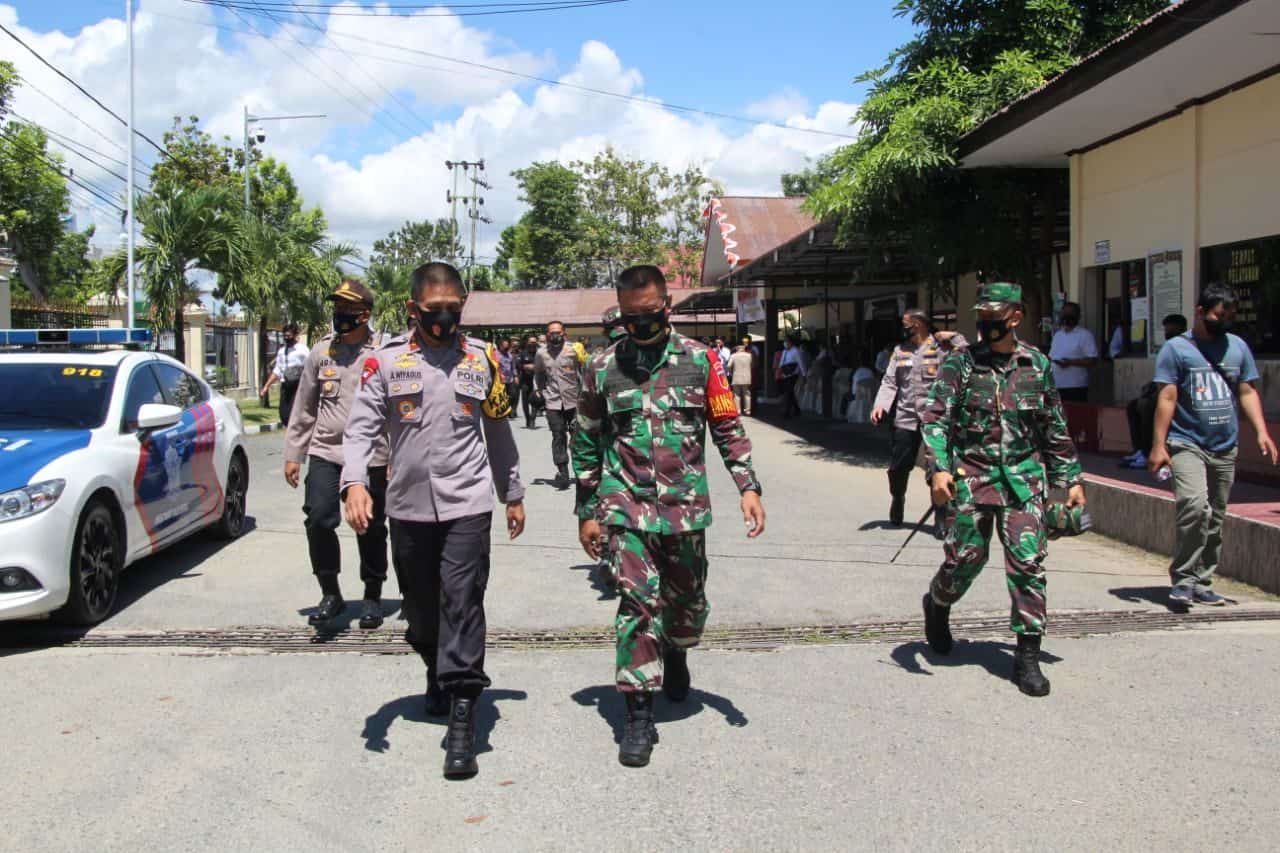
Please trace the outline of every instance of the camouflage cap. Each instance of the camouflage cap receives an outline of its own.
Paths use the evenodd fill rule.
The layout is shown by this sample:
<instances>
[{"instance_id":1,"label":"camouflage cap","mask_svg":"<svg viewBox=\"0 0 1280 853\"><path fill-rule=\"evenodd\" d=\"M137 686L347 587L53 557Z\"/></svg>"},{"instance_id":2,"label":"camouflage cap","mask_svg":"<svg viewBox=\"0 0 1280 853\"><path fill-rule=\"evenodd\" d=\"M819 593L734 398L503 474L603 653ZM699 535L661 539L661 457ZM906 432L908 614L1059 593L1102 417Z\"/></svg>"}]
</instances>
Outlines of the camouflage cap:
<instances>
[{"instance_id":1,"label":"camouflage cap","mask_svg":"<svg viewBox=\"0 0 1280 853\"><path fill-rule=\"evenodd\" d=\"M333 293L326 297L327 300L336 302L359 303L370 309L374 307L374 296L372 292L366 285L359 281L347 279L343 281Z\"/></svg>"},{"instance_id":2,"label":"camouflage cap","mask_svg":"<svg viewBox=\"0 0 1280 853\"><path fill-rule=\"evenodd\" d=\"M1092 528L1092 520L1090 515L1084 507L1077 506L1069 507L1062 502L1049 503L1045 508L1045 525L1048 538L1054 540L1063 536L1074 536L1082 534Z\"/></svg>"},{"instance_id":3,"label":"camouflage cap","mask_svg":"<svg viewBox=\"0 0 1280 853\"><path fill-rule=\"evenodd\" d=\"M1012 303L1022 303L1022 291L1019 285L1007 282L988 282L979 286L974 310L1002 310Z\"/></svg>"}]
</instances>

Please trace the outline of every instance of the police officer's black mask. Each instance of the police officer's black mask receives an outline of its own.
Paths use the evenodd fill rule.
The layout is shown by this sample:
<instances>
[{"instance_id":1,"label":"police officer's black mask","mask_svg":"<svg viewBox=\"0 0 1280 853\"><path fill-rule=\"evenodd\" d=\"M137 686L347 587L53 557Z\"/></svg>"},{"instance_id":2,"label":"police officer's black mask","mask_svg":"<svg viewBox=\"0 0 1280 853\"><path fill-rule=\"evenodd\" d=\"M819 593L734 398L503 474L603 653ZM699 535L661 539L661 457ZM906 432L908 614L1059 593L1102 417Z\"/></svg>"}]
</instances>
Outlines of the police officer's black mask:
<instances>
[{"instance_id":1,"label":"police officer's black mask","mask_svg":"<svg viewBox=\"0 0 1280 853\"><path fill-rule=\"evenodd\" d=\"M555 333L548 333L547 337L547 341L549 348L558 348L563 345L565 338L564 334L560 331Z\"/></svg>"},{"instance_id":2,"label":"police officer's black mask","mask_svg":"<svg viewBox=\"0 0 1280 853\"><path fill-rule=\"evenodd\" d=\"M333 330L340 335L345 334L353 331L365 324L361 314L352 314L344 312L335 312L332 318Z\"/></svg>"},{"instance_id":3,"label":"police officer's black mask","mask_svg":"<svg viewBox=\"0 0 1280 853\"><path fill-rule=\"evenodd\" d=\"M446 340L456 332L460 319L458 313L449 308L444 308L433 311L425 311L419 307L415 312L416 319L419 332L436 341Z\"/></svg>"}]
</instances>

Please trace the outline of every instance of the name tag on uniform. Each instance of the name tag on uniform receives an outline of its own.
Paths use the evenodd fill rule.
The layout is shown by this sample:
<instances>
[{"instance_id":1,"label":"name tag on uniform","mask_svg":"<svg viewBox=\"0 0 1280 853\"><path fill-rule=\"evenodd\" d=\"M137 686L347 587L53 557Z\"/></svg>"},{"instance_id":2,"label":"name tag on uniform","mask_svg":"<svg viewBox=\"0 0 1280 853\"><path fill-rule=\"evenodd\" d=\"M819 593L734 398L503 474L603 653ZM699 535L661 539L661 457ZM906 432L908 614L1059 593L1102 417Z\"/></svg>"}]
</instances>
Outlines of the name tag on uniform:
<instances>
[{"instance_id":1,"label":"name tag on uniform","mask_svg":"<svg viewBox=\"0 0 1280 853\"><path fill-rule=\"evenodd\" d=\"M476 369L468 365L461 365L454 371L453 380L455 393L463 397L480 400L485 399L488 383L488 374L482 369Z\"/></svg>"}]
</instances>

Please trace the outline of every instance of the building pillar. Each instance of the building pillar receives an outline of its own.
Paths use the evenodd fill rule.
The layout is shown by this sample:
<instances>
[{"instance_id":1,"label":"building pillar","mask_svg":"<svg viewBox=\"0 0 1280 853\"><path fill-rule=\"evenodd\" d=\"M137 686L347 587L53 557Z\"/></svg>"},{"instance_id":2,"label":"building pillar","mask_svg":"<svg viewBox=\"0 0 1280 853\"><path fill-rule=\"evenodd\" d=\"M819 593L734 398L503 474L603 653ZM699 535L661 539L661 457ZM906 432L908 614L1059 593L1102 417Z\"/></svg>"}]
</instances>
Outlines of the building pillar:
<instances>
[{"instance_id":1,"label":"building pillar","mask_svg":"<svg viewBox=\"0 0 1280 853\"><path fill-rule=\"evenodd\" d=\"M1070 155L1069 164L1069 241L1065 288L1068 301L1081 302L1081 294L1084 260L1093 249L1083 245L1083 189L1084 155L1078 153Z\"/></svg>"},{"instance_id":2,"label":"building pillar","mask_svg":"<svg viewBox=\"0 0 1280 853\"><path fill-rule=\"evenodd\" d=\"M1196 302L1198 298L1200 281L1199 267L1200 255L1201 159L1202 118L1200 105L1192 105L1182 112L1183 132L1179 141L1182 157L1191 166L1186 171L1187 179L1183 191L1188 214L1184 221L1183 232L1181 236L1182 252L1182 272L1183 314L1193 323Z\"/></svg>"},{"instance_id":3,"label":"building pillar","mask_svg":"<svg viewBox=\"0 0 1280 853\"><path fill-rule=\"evenodd\" d=\"M765 316L765 339L763 372L764 378L765 396L776 397L778 390L772 367L774 354L778 351L780 344L778 330L778 310L777 301L772 298L766 298L764 302Z\"/></svg>"}]
</instances>

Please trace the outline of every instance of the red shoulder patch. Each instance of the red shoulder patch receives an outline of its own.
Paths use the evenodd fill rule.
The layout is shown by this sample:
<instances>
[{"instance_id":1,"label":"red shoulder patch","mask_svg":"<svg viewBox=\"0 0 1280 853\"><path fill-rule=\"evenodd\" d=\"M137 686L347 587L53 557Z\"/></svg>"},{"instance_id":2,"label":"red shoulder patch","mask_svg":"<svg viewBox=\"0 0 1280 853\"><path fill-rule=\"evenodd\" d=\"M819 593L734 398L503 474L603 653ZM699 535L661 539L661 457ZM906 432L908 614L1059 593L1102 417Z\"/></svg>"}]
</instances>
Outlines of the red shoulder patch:
<instances>
[{"instance_id":1,"label":"red shoulder patch","mask_svg":"<svg viewBox=\"0 0 1280 853\"><path fill-rule=\"evenodd\" d=\"M377 357L368 357L365 361L362 370L360 382L362 388L366 385L368 380L379 371L379 363Z\"/></svg>"},{"instance_id":2,"label":"red shoulder patch","mask_svg":"<svg viewBox=\"0 0 1280 853\"><path fill-rule=\"evenodd\" d=\"M711 421L720 421L739 416L736 400L728 380L725 368L716 351L711 348L705 348L710 366L706 387L707 409Z\"/></svg>"}]
</instances>

